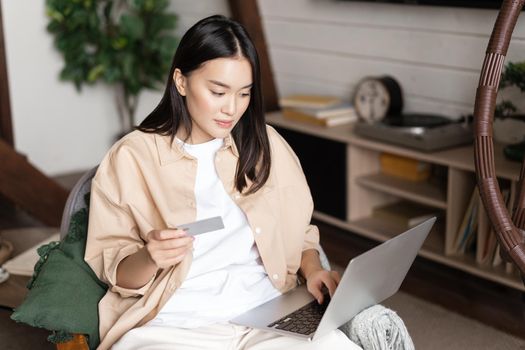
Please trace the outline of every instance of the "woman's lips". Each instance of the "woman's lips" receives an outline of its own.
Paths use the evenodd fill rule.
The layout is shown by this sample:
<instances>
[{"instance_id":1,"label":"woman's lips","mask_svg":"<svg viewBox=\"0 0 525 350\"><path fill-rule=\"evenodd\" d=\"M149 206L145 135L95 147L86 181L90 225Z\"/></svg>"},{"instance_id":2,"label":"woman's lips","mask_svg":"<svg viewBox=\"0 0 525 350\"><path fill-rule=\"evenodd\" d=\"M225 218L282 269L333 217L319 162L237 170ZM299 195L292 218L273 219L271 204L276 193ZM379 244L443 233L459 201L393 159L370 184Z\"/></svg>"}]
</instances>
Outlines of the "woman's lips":
<instances>
[{"instance_id":1,"label":"woman's lips","mask_svg":"<svg viewBox=\"0 0 525 350\"><path fill-rule=\"evenodd\" d=\"M233 122L232 120L215 120L215 122L220 126L218 127L225 128L230 128L232 126Z\"/></svg>"}]
</instances>

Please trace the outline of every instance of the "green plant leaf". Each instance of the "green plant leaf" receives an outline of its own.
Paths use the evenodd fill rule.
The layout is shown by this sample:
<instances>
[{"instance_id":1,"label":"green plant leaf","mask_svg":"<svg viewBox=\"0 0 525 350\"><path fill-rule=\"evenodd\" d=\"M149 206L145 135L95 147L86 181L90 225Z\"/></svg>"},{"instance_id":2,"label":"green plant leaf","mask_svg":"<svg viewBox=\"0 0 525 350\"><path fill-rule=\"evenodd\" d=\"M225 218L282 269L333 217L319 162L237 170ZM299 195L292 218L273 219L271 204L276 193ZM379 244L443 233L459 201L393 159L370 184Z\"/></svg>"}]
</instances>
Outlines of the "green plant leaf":
<instances>
[{"instance_id":1,"label":"green plant leaf","mask_svg":"<svg viewBox=\"0 0 525 350\"><path fill-rule=\"evenodd\" d=\"M163 63L169 65L176 49L178 45L178 40L170 36L164 36L160 38L159 39L160 44L159 49L159 54Z\"/></svg>"},{"instance_id":2,"label":"green plant leaf","mask_svg":"<svg viewBox=\"0 0 525 350\"><path fill-rule=\"evenodd\" d=\"M146 32L148 36L155 36L160 34L164 31L170 31L176 28L177 20L177 15L156 15L153 20L148 23L149 24L146 28Z\"/></svg>"},{"instance_id":3,"label":"green plant leaf","mask_svg":"<svg viewBox=\"0 0 525 350\"><path fill-rule=\"evenodd\" d=\"M123 36L119 36L112 41L112 47L116 50L120 50L124 48L128 45L128 38L127 38Z\"/></svg>"},{"instance_id":4,"label":"green plant leaf","mask_svg":"<svg viewBox=\"0 0 525 350\"><path fill-rule=\"evenodd\" d=\"M64 21L64 16L60 12L48 7L46 13L47 16L53 20L59 23Z\"/></svg>"},{"instance_id":5,"label":"green plant leaf","mask_svg":"<svg viewBox=\"0 0 525 350\"><path fill-rule=\"evenodd\" d=\"M178 42L173 32L177 22L177 16L167 11L170 0L46 0L47 31L53 36L55 46L64 59L64 65L60 73L60 80L73 82L79 91L84 84L92 84L101 80L108 84L122 84L127 96L137 96L143 88L156 88L165 83L172 58Z\"/></svg>"},{"instance_id":6,"label":"green plant leaf","mask_svg":"<svg viewBox=\"0 0 525 350\"><path fill-rule=\"evenodd\" d=\"M100 64L91 69L88 74L87 79L90 82L94 82L101 76L104 71L105 68L104 65Z\"/></svg>"},{"instance_id":7,"label":"green plant leaf","mask_svg":"<svg viewBox=\"0 0 525 350\"><path fill-rule=\"evenodd\" d=\"M503 88L514 85L518 87L523 92L525 92L525 61L516 63L510 62L506 65L500 81L500 88Z\"/></svg>"},{"instance_id":8,"label":"green plant leaf","mask_svg":"<svg viewBox=\"0 0 525 350\"><path fill-rule=\"evenodd\" d=\"M122 15L120 19L121 32L126 35L133 39L140 39L144 37L144 24L141 19L134 15Z\"/></svg>"},{"instance_id":9,"label":"green plant leaf","mask_svg":"<svg viewBox=\"0 0 525 350\"><path fill-rule=\"evenodd\" d=\"M104 77L106 82L112 84L119 82L121 79L122 74L118 68L113 66L110 66L105 69L104 73Z\"/></svg>"}]
</instances>

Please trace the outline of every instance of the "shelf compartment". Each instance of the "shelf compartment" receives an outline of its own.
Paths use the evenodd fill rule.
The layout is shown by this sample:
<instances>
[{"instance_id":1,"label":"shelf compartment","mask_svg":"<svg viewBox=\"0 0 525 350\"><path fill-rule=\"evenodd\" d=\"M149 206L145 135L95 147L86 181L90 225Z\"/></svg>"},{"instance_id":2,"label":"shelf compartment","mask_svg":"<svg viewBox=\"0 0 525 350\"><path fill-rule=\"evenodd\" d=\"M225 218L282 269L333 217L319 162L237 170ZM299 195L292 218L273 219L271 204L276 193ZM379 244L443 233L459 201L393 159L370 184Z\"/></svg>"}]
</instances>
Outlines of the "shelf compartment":
<instances>
[{"instance_id":1,"label":"shelf compartment","mask_svg":"<svg viewBox=\"0 0 525 350\"><path fill-rule=\"evenodd\" d=\"M357 177L357 183L362 186L393 195L398 197L445 210L447 210L446 189L442 187L425 181L419 182L406 180L392 176L379 173L376 174Z\"/></svg>"},{"instance_id":2,"label":"shelf compartment","mask_svg":"<svg viewBox=\"0 0 525 350\"><path fill-rule=\"evenodd\" d=\"M376 240L385 241L394 237L406 231L407 228L381 220L375 218L369 217L350 222L350 224L356 228L356 231L366 232L367 237L372 238L377 236ZM422 250L438 254L442 254L444 250L444 241L443 226L438 218L438 220L428 236L423 245Z\"/></svg>"},{"instance_id":3,"label":"shelf compartment","mask_svg":"<svg viewBox=\"0 0 525 350\"><path fill-rule=\"evenodd\" d=\"M347 222L316 211L313 216L315 218L324 222L326 222L368 238L381 242L388 240L407 230L405 228L399 225L369 217ZM424 243L420 254L424 251L434 254L444 255L444 226L442 218L439 218Z\"/></svg>"},{"instance_id":4,"label":"shelf compartment","mask_svg":"<svg viewBox=\"0 0 525 350\"><path fill-rule=\"evenodd\" d=\"M505 270L505 264L502 264L496 267L488 266L484 266L477 263L473 254L467 254L463 255L448 255L436 260L446 265L460 269L474 275L523 291L525 291L525 287L519 275L515 273L507 273Z\"/></svg>"},{"instance_id":5,"label":"shelf compartment","mask_svg":"<svg viewBox=\"0 0 525 350\"><path fill-rule=\"evenodd\" d=\"M490 280L525 292L525 287L518 275L506 273L504 264L494 268L490 266L486 267L476 263L474 256L470 254L455 256L457 255L445 255L444 250L444 223L439 219L432 230L419 253L420 256L469 273L485 279ZM404 228L372 218L365 218L348 222L334 218L328 215L315 211L313 217L356 234L381 242L385 241L403 232Z\"/></svg>"}]
</instances>

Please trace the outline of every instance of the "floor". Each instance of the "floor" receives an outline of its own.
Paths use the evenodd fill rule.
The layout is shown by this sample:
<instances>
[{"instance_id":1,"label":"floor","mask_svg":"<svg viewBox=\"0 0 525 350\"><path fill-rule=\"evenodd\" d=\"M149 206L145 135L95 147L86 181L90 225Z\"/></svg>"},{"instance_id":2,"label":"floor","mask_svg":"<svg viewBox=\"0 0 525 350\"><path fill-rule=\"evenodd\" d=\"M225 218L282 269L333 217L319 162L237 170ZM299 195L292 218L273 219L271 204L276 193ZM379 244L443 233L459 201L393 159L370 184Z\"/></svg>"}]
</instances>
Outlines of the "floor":
<instances>
[{"instance_id":1,"label":"floor","mask_svg":"<svg viewBox=\"0 0 525 350\"><path fill-rule=\"evenodd\" d=\"M466 273L439 264L418 256L401 287L402 291L413 296L440 306L446 309L521 338L525 339L525 293L493 283ZM351 258L375 246L376 242L349 233L332 226L318 222L321 233L321 244L331 260L341 266L345 266Z\"/></svg>"}]
</instances>

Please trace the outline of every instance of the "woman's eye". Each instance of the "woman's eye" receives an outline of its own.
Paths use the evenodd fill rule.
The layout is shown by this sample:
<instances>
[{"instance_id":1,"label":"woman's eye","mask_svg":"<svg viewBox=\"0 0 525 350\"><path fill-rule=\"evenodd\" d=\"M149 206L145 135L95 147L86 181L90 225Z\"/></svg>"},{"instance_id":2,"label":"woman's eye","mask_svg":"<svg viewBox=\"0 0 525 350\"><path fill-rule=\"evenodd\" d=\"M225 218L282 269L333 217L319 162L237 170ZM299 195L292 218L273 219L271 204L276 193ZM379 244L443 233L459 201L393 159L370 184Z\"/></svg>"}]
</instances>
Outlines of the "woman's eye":
<instances>
[{"instance_id":1,"label":"woman's eye","mask_svg":"<svg viewBox=\"0 0 525 350\"><path fill-rule=\"evenodd\" d=\"M250 95L250 93L241 93L241 97L249 97Z\"/></svg>"},{"instance_id":2,"label":"woman's eye","mask_svg":"<svg viewBox=\"0 0 525 350\"><path fill-rule=\"evenodd\" d=\"M212 94L216 96L222 96L225 94L221 92L219 92L211 91Z\"/></svg>"}]
</instances>

